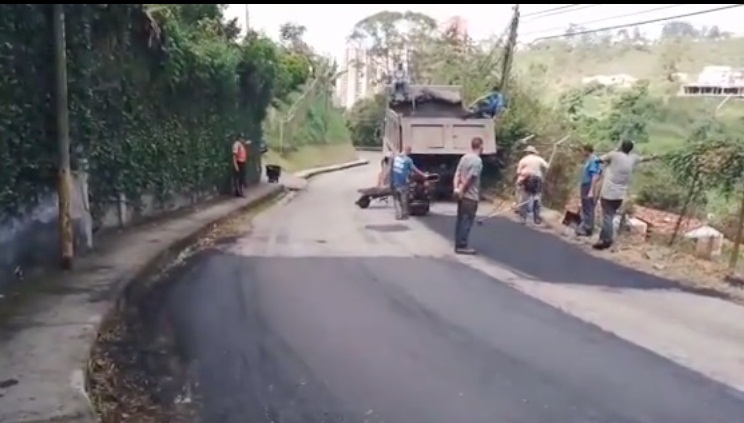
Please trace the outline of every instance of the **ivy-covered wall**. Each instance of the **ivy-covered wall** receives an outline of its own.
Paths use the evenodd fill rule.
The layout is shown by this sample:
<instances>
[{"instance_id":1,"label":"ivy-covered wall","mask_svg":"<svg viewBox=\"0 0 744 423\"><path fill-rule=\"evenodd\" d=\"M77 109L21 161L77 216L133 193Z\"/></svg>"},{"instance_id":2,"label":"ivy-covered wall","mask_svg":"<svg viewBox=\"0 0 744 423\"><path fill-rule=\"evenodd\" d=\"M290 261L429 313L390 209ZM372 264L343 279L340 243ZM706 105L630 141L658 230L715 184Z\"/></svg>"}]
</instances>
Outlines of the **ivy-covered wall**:
<instances>
[{"instance_id":1,"label":"ivy-covered wall","mask_svg":"<svg viewBox=\"0 0 744 423\"><path fill-rule=\"evenodd\" d=\"M253 34L244 42L233 42L215 23L212 31L201 22L197 33L191 23L180 21L173 11L181 5L165 5L168 13L155 13L142 4L66 4L70 133L74 166L88 162L90 212L97 228L123 197L131 208L140 208L143 196L165 206L179 198L198 198L228 187L230 146L238 133L256 139L261 138L261 124L274 92L276 79L281 76L279 49L269 40ZM36 226L36 231L55 231L56 219L49 211L55 202L56 150L51 5L0 4L0 288L18 266L33 266L40 259L39 248L56 257L57 245L44 237L18 236ZM259 163L253 163L248 178L251 183L259 181ZM41 209L46 210L43 229L37 224ZM258 150L251 158L261 160ZM39 246L31 240L46 240Z\"/></svg>"}]
</instances>

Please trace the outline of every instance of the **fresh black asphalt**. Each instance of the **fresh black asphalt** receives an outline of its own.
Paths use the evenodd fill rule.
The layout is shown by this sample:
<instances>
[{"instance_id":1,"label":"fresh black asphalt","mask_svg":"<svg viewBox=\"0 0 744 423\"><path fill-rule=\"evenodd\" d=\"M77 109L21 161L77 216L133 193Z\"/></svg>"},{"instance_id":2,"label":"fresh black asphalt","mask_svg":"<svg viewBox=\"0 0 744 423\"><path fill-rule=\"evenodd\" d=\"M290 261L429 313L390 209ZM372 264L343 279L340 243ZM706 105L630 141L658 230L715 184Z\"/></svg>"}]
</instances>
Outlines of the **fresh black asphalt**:
<instances>
[{"instance_id":1,"label":"fresh black asphalt","mask_svg":"<svg viewBox=\"0 0 744 423\"><path fill-rule=\"evenodd\" d=\"M744 421L744 395L557 310L455 261L433 258L371 257L245 257L214 250L193 257L173 285L162 311L171 318L185 354L192 363L203 403L203 421L213 423L277 422L504 423L735 423ZM560 241L547 242L544 235L511 222L493 221L474 230L473 243L482 253L539 278L563 282L655 289L668 287L667 282L613 266L585 254ZM428 216L426 221L435 231L452 232L452 217Z\"/></svg>"}]
</instances>

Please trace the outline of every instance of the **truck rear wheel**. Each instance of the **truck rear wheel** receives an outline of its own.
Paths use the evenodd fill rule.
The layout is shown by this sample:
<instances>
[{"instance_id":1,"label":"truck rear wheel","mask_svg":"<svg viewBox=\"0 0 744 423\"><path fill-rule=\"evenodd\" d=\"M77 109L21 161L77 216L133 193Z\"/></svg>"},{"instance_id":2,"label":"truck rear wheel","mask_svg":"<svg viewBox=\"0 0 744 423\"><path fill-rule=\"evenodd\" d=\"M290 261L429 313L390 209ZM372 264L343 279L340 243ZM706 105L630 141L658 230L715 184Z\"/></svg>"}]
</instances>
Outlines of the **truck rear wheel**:
<instances>
[{"instance_id":1,"label":"truck rear wheel","mask_svg":"<svg viewBox=\"0 0 744 423\"><path fill-rule=\"evenodd\" d=\"M423 216L428 214L430 210L430 206L427 204L421 204L423 205L419 205L411 206L410 210L410 214L413 216Z\"/></svg>"}]
</instances>

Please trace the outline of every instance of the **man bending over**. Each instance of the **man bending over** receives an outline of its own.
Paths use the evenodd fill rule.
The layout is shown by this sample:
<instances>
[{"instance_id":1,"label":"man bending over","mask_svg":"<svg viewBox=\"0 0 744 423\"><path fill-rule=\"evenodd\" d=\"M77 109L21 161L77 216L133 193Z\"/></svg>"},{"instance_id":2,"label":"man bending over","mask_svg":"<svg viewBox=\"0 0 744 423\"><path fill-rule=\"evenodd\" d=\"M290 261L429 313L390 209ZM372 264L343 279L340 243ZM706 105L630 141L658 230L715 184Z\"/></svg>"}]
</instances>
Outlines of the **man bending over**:
<instances>
[{"instance_id":1,"label":"man bending over","mask_svg":"<svg viewBox=\"0 0 744 423\"><path fill-rule=\"evenodd\" d=\"M540 197L542 190L544 177L549 165L539 154L537 150L534 146L528 146L525 150L525 155L519 162L517 166L517 186L520 194L518 200L520 204L519 212L522 222L526 223L528 214L532 211L534 223L538 225L541 223L540 210L541 201Z\"/></svg>"}]
</instances>

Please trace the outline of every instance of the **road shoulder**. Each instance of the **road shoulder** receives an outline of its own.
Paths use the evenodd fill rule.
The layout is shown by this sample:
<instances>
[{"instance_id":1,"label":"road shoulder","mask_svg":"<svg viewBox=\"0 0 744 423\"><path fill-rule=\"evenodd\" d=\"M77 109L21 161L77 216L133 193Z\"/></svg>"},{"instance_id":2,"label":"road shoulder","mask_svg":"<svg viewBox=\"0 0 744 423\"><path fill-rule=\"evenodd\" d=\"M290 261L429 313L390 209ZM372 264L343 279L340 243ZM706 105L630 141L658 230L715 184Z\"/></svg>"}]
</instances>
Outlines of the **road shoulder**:
<instances>
[{"instance_id":1,"label":"road shoulder","mask_svg":"<svg viewBox=\"0 0 744 423\"><path fill-rule=\"evenodd\" d=\"M81 258L72 272L50 275L34 298L14 313L0 329L0 366L4 371L0 378L0 421L10 423L24 423L53 421L90 422L96 421L86 392L84 370L100 324L115 307L121 307L121 294L133 281L156 271L205 232L220 222L272 198L284 191L284 185L262 183L248 190L246 198L228 200L199 209L192 213L125 230L106 243L106 248ZM300 184L302 180L320 174L366 164L366 159L353 162L309 170L283 178L287 184Z\"/></svg>"}]
</instances>

